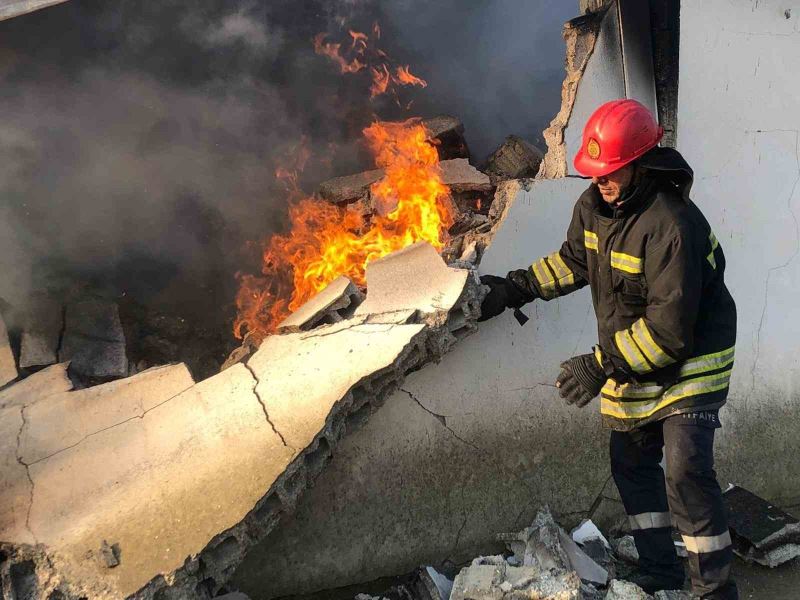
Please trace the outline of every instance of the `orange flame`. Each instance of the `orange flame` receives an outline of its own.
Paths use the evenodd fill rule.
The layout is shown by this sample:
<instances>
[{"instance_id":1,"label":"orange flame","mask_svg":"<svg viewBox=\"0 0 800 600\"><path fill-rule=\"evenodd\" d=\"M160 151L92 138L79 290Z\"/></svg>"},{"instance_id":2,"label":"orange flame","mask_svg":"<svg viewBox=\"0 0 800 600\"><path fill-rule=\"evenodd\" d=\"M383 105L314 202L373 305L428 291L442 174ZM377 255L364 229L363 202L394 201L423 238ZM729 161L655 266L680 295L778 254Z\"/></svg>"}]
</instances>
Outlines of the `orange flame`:
<instances>
[{"instance_id":1,"label":"orange flame","mask_svg":"<svg viewBox=\"0 0 800 600\"><path fill-rule=\"evenodd\" d=\"M424 88L427 87L427 82L424 80L412 74L408 65L404 67L402 66L397 67L395 79L400 83L404 85L416 85Z\"/></svg>"},{"instance_id":2,"label":"orange flame","mask_svg":"<svg viewBox=\"0 0 800 600\"><path fill-rule=\"evenodd\" d=\"M234 324L234 334L240 339L246 331L260 339L271 333L283 319L341 274L346 275L359 285L365 284L365 268L369 262L424 239L440 250L446 242L448 229L453 223L453 212L448 187L442 183L436 149L426 141L429 137L424 127L415 119L402 123L374 123L363 131L378 166L385 170L385 178L370 186L373 202L394 208L384 216L365 217L361 213L311 198L305 198L289 206L291 229L287 234L273 236L264 246L262 276L239 275L240 289L237 298L238 316Z\"/></svg>"},{"instance_id":3,"label":"orange flame","mask_svg":"<svg viewBox=\"0 0 800 600\"><path fill-rule=\"evenodd\" d=\"M328 56L333 61L338 64L341 73L354 73L364 69L366 65L358 57L348 60L340 53L341 43L324 42L326 35L325 33L320 33L315 36L313 41L315 52L320 55ZM356 41L354 38L354 46Z\"/></svg>"},{"instance_id":4,"label":"orange flame","mask_svg":"<svg viewBox=\"0 0 800 600\"><path fill-rule=\"evenodd\" d=\"M341 73L356 73L369 66L372 82L370 88L370 99L392 92L396 95L397 88L403 86L415 86L424 88L428 85L425 80L411 73L409 66L392 66L392 61L384 51L370 42L370 37L365 33L349 29L348 33L351 39L347 55L342 51L342 43L326 42L327 33L320 33L315 36L313 41L315 53L326 56L338 65ZM380 39L381 31L377 21L373 26L372 35L374 40Z\"/></svg>"}]
</instances>

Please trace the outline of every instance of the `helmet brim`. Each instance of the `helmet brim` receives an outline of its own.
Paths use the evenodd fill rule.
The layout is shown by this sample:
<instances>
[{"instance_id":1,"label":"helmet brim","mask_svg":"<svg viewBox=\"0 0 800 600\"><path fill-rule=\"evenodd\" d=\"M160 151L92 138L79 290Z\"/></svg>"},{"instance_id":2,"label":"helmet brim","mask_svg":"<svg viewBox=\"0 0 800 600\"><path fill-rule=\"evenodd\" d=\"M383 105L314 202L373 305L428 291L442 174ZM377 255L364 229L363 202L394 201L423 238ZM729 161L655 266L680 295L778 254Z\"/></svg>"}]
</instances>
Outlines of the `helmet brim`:
<instances>
[{"instance_id":1,"label":"helmet brim","mask_svg":"<svg viewBox=\"0 0 800 600\"><path fill-rule=\"evenodd\" d=\"M574 168L582 175L588 177L603 177L623 166L616 163L611 163L592 158L581 148L576 154L573 161Z\"/></svg>"}]
</instances>

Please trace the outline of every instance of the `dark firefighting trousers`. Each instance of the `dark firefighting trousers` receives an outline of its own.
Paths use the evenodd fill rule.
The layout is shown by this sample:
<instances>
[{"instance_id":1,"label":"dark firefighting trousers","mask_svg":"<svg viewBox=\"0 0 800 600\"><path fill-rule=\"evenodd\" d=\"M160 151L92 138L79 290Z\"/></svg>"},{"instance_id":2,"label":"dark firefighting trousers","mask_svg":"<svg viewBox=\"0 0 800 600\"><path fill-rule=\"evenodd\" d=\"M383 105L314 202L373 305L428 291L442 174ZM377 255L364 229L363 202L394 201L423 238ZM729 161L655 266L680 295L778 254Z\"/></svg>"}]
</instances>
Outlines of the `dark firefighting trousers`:
<instances>
[{"instance_id":1,"label":"dark firefighting trousers","mask_svg":"<svg viewBox=\"0 0 800 600\"><path fill-rule=\"evenodd\" d=\"M713 444L715 431L720 425L717 411L700 411L684 415L675 415L628 432L613 431L610 440L611 469L626 511L640 558L639 567L646 572L668 576L684 572L676 553L671 533L673 521L686 546L692 592L702 597L725 600L738 598L735 584L730 578L732 548L722 496L713 466ZM660 464L665 453L665 473Z\"/></svg>"}]
</instances>

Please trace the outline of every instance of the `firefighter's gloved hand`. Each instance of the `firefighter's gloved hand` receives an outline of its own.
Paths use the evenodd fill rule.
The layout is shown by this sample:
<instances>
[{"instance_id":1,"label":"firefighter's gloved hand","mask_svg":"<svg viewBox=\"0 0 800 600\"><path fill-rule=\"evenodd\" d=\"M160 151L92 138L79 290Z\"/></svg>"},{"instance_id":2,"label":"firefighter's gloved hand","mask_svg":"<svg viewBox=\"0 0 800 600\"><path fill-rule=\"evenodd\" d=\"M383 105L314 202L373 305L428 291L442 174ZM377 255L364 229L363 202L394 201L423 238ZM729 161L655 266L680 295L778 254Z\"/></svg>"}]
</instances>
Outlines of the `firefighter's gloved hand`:
<instances>
[{"instance_id":1,"label":"firefighter's gloved hand","mask_svg":"<svg viewBox=\"0 0 800 600\"><path fill-rule=\"evenodd\" d=\"M579 407L583 407L599 394L602 387L606 380L606 376L598 363L594 354L584 354L572 358L564 362L560 366L562 370L556 381L556 386L559 390L559 394L569 404L574 404Z\"/></svg>"},{"instance_id":2,"label":"firefighter's gloved hand","mask_svg":"<svg viewBox=\"0 0 800 600\"><path fill-rule=\"evenodd\" d=\"M519 308L529 300L525 296L508 278L491 275L484 275L480 277L481 283L489 287L490 291L484 299L481 305L481 315L478 321L485 321L500 314L507 308Z\"/></svg>"}]
</instances>

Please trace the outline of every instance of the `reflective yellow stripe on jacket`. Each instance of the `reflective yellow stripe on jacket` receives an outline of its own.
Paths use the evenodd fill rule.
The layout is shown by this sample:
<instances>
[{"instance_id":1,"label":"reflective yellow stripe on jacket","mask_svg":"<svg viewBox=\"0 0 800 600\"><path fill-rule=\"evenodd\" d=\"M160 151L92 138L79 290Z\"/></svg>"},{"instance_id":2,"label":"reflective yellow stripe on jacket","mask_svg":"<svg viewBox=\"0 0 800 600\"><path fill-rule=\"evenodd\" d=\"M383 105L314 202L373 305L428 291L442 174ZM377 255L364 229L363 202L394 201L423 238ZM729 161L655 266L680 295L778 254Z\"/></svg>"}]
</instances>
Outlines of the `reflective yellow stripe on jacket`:
<instances>
[{"instance_id":1,"label":"reflective yellow stripe on jacket","mask_svg":"<svg viewBox=\"0 0 800 600\"><path fill-rule=\"evenodd\" d=\"M734 346L721 351L692 358L682 363L678 376L683 379L667 388L655 383L619 384L614 379L609 379L601 390L601 413L621 419L641 419L646 418L682 399L723 390L729 386L734 358Z\"/></svg>"},{"instance_id":2,"label":"reflective yellow stripe on jacket","mask_svg":"<svg viewBox=\"0 0 800 600\"><path fill-rule=\"evenodd\" d=\"M638 274L643 273L642 258L620 252L612 251L610 261L611 267L633 274Z\"/></svg>"},{"instance_id":3,"label":"reflective yellow stripe on jacket","mask_svg":"<svg viewBox=\"0 0 800 600\"><path fill-rule=\"evenodd\" d=\"M531 269L539 285L542 297L547 300L551 299L563 294L568 293L576 287L575 282L575 275L568 267L558 251L551 254L536 261L531 267Z\"/></svg>"},{"instance_id":4,"label":"reflective yellow stripe on jacket","mask_svg":"<svg viewBox=\"0 0 800 600\"><path fill-rule=\"evenodd\" d=\"M655 341L643 318L639 318L629 329L621 330L615 334L615 342L619 351L633 371L640 374L645 374L657 368L662 368L671 365L676 361L664 351Z\"/></svg>"},{"instance_id":5,"label":"reflective yellow stripe on jacket","mask_svg":"<svg viewBox=\"0 0 800 600\"><path fill-rule=\"evenodd\" d=\"M584 229L584 245L587 250L592 250L596 252L598 251L598 237L596 233Z\"/></svg>"}]
</instances>

